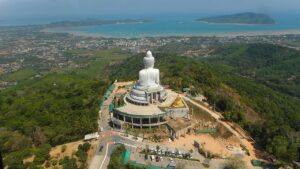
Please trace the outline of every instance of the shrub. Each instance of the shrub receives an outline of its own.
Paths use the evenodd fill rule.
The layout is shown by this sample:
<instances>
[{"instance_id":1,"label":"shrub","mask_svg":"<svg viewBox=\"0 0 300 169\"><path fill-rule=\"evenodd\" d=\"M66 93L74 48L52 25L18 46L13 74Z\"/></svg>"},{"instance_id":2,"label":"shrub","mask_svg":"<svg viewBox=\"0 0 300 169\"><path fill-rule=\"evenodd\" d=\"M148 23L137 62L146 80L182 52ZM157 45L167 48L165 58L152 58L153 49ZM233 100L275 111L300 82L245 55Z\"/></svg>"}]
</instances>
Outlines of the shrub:
<instances>
[{"instance_id":1,"label":"shrub","mask_svg":"<svg viewBox=\"0 0 300 169\"><path fill-rule=\"evenodd\" d=\"M64 145L61 147L61 152L64 153L66 151L67 147L68 146Z\"/></svg>"}]
</instances>

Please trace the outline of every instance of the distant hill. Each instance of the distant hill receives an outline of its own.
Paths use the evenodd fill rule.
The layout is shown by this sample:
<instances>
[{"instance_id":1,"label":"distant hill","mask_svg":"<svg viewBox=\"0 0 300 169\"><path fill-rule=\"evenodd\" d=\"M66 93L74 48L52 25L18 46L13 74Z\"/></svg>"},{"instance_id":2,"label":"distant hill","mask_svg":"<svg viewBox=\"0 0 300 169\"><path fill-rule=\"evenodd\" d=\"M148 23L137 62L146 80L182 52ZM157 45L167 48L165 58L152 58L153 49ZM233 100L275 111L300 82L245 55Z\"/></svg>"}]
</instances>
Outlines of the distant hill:
<instances>
[{"instance_id":1,"label":"distant hill","mask_svg":"<svg viewBox=\"0 0 300 169\"><path fill-rule=\"evenodd\" d=\"M265 14L259 13L245 12L247 13L240 13L229 15L216 16L203 18L197 19L197 21L202 21L210 23L224 23L243 24L275 24L275 23L274 19L270 17L271 16Z\"/></svg>"}]
</instances>

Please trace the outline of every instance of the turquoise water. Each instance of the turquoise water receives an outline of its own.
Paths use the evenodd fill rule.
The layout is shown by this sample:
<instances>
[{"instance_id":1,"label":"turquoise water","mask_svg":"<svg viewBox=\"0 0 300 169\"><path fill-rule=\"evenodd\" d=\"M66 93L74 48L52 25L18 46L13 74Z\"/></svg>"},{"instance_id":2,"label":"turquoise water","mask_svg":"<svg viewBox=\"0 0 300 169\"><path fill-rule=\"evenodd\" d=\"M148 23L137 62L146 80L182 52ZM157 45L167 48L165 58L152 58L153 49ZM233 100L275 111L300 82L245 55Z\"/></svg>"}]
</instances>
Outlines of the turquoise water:
<instances>
[{"instance_id":1,"label":"turquoise water","mask_svg":"<svg viewBox=\"0 0 300 169\"><path fill-rule=\"evenodd\" d=\"M95 35L107 37L123 37L127 38L138 37L165 36L195 36L220 34L245 33L284 32L282 31L296 32L300 31L300 21L298 16L286 16L281 15L274 17L277 23L274 25L250 25L228 24L217 24L198 22L194 20L198 17L176 17L158 18L154 18L152 22L141 23L119 24L108 25L88 26L76 27L58 28L49 30L55 32L63 32L83 34Z\"/></svg>"},{"instance_id":2,"label":"turquoise water","mask_svg":"<svg viewBox=\"0 0 300 169\"><path fill-rule=\"evenodd\" d=\"M179 17L177 16L159 16L149 17L154 21L145 23L118 24L93 26L71 27L48 29L46 31L55 32L61 32L72 33L110 37L121 37L130 38L134 37L169 36L193 36L226 34L249 33L269 33L295 32L300 33L300 11L299 13L287 14L273 14L272 17L276 20L276 25L249 25L227 24L213 24L194 21L198 18L202 18L202 15L188 15ZM48 19L38 18L39 19L9 21L0 21L0 25L15 25L38 24L43 24L63 20L69 20L66 18L46 18ZM118 19L133 18L135 17L123 16L122 17L106 18L107 19ZM72 20L79 20L85 18L69 18Z\"/></svg>"}]
</instances>

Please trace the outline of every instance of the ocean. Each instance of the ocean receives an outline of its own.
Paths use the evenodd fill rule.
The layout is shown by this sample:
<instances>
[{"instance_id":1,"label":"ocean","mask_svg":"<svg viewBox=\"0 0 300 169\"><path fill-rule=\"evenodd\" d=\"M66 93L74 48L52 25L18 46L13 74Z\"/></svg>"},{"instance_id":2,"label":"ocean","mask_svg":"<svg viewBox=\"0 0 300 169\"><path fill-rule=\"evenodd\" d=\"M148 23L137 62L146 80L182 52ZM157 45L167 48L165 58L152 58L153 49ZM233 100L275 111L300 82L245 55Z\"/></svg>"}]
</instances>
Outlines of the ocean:
<instances>
[{"instance_id":1,"label":"ocean","mask_svg":"<svg viewBox=\"0 0 300 169\"><path fill-rule=\"evenodd\" d=\"M214 35L229 35L233 34L237 35L250 34L272 34L295 33L300 33L300 14L278 14L276 15L272 15L276 22L276 24L272 25L254 25L232 24L223 24L207 23L195 21L197 18L201 18L201 16L182 16L184 17L177 16L153 17L151 22L139 23L118 24L106 25L89 26L73 27L67 27L46 29L46 31L55 32L73 33L76 34L94 36L112 37L119 38L133 38L161 36L191 36Z\"/></svg>"}]
</instances>

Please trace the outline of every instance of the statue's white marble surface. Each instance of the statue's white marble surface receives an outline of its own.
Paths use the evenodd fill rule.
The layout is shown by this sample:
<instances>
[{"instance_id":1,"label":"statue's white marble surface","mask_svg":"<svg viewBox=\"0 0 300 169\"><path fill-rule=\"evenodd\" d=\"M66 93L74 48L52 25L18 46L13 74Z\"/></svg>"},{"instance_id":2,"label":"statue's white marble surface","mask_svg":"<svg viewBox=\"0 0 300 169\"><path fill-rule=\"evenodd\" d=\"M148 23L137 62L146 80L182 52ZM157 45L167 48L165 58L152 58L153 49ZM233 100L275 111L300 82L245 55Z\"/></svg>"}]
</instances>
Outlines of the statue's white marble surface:
<instances>
[{"instance_id":1,"label":"statue's white marble surface","mask_svg":"<svg viewBox=\"0 0 300 169\"><path fill-rule=\"evenodd\" d=\"M163 87L160 84L160 74L159 69L154 68L155 59L152 54L149 50L143 60L144 62L144 69L140 70L139 73L139 79L136 84L135 84L127 97L128 100L134 103L143 104L153 103L153 100L157 100L161 101L165 100L167 96L165 91Z\"/></svg>"},{"instance_id":2,"label":"statue's white marble surface","mask_svg":"<svg viewBox=\"0 0 300 169\"><path fill-rule=\"evenodd\" d=\"M139 71L139 78L137 86L138 88L151 89L156 88L160 85L159 70L160 69L155 69L154 66L155 60L151 52L152 51L148 51L146 56L144 58L144 64L145 68Z\"/></svg>"}]
</instances>

